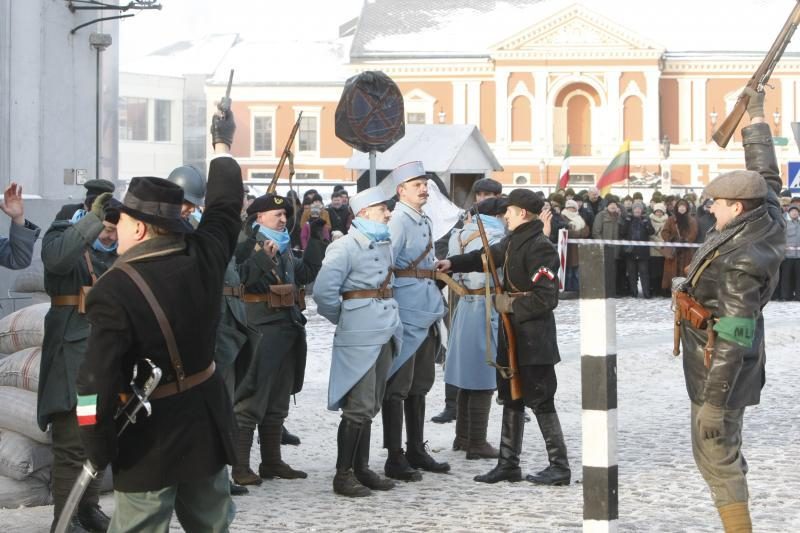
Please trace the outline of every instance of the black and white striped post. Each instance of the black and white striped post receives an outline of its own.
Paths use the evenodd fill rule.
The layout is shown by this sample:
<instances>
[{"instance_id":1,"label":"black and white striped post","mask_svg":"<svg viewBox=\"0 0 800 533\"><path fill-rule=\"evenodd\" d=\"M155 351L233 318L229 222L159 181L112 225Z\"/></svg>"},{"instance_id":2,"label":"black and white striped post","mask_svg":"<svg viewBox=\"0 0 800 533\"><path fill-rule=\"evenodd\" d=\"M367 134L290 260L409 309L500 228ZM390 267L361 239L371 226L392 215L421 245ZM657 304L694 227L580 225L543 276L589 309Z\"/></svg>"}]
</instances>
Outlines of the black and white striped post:
<instances>
[{"instance_id":1,"label":"black and white striped post","mask_svg":"<svg viewBox=\"0 0 800 533\"><path fill-rule=\"evenodd\" d=\"M617 406L616 317L614 247L601 244L580 244L579 249L579 264L584 265L580 269L580 341L581 353L583 501L583 533L616 532L618 523Z\"/></svg>"}]
</instances>

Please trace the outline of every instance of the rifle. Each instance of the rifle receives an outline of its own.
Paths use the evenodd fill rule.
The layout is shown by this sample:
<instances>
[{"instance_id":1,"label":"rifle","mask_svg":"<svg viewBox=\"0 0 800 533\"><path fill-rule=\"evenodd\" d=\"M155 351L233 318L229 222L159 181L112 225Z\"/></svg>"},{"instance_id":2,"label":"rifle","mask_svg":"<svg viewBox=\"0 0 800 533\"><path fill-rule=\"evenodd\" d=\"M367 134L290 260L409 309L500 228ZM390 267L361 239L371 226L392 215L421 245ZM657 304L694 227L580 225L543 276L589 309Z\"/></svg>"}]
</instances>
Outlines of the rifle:
<instances>
[{"instance_id":1,"label":"rifle","mask_svg":"<svg viewBox=\"0 0 800 533\"><path fill-rule=\"evenodd\" d=\"M288 158L289 161L289 177L290 183L294 174L293 159L293 155L291 151L291 147L299 129L302 116L302 111L300 111L282 152L278 164L267 189L267 193L274 193L276 189L278 179Z\"/></svg>"},{"instance_id":2,"label":"rifle","mask_svg":"<svg viewBox=\"0 0 800 533\"><path fill-rule=\"evenodd\" d=\"M516 350L516 339L514 330L509 315L505 313L500 313L501 318L506 338L508 361L508 367L510 384L511 400L517 400L522 398L522 387ZM486 261L485 265L488 265L488 269L491 274L494 284L494 289L496 294L502 294L503 290L499 278L490 247L485 229L476 208L475 211L475 217L485 253ZM497 368L505 378L505 369L498 367Z\"/></svg>"},{"instance_id":3,"label":"rifle","mask_svg":"<svg viewBox=\"0 0 800 533\"><path fill-rule=\"evenodd\" d=\"M748 82L746 87L757 92L762 92L791 39L800 21L800 1L794 7L790 15L764 59ZM712 139L722 148L726 147L743 117L750 99L750 97L744 90L739 96L736 103L731 112L716 131L712 134Z\"/></svg>"},{"instance_id":4,"label":"rifle","mask_svg":"<svg viewBox=\"0 0 800 533\"><path fill-rule=\"evenodd\" d=\"M115 414L114 420L125 419L117 433L119 437L129 424L135 424L140 410L144 409L147 416L151 414L152 410L149 398L158 385L162 376L162 370L146 357L133 366L130 384L133 393L127 395L120 395L124 403L120 406ZM72 488L58 519L54 533L65 533L68 529L69 524L88 486L98 476L98 469L88 458L83 465L82 469ZM149 372L140 388L137 382L139 364Z\"/></svg>"}]
</instances>

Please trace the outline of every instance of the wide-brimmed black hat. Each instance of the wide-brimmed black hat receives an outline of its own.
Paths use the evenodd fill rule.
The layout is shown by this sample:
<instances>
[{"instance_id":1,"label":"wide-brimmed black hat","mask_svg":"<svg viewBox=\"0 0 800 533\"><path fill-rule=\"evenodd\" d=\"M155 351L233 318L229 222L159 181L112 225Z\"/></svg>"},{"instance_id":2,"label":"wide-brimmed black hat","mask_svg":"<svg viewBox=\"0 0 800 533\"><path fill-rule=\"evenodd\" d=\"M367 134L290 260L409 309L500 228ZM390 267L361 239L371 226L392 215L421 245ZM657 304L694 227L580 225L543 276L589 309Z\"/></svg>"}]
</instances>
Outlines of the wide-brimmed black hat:
<instances>
[{"instance_id":1,"label":"wide-brimmed black hat","mask_svg":"<svg viewBox=\"0 0 800 533\"><path fill-rule=\"evenodd\" d=\"M116 207L122 212L140 221L148 223L174 233L185 233L194 231L192 226L181 217L181 209L183 201L183 188L165 179L156 177L135 177L131 181L127 192L122 202L114 199L109 203L109 207Z\"/></svg>"},{"instance_id":2,"label":"wide-brimmed black hat","mask_svg":"<svg viewBox=\"0 0 800 533\"><path fill-rule=\"evenodd\" d=\"M271 193L267 193L256 198L248 207L246 211L248 215L274 210L285 209L287 218L293 216L293 204L284 197Z\"/></svg>"}]
</instances>

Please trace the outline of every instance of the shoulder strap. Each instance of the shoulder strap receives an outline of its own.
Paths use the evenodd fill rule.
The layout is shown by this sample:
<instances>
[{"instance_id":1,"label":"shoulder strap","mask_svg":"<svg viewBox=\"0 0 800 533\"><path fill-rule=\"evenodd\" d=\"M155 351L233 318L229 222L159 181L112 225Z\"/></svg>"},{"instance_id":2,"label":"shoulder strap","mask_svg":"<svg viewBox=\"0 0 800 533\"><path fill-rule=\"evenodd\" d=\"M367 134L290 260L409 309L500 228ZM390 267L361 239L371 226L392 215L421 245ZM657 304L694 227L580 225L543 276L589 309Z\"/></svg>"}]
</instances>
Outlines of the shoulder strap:
<instances>
[{"instance_id":1,"label":"shoulder strap","mask_svg":"<svg viewBox=\"0 0 800 533\"><path fill-rule=\"evenodd\" d=\"M88 271L90 276L92 280L92 285L96 284L98 277L96 274L88 249L84 251L84 258L87 265Z\"/></svg>"},{"instance_id":2,"label":"shoulder strap","mask_svg":"<svg viewBox=\"0 0 800 533\"><path fill-rule=\"evenodd\" d=\"M426 248L415 260L411 262L407 268L409 270L415 270L418 264L424 260L428 253L432 250L433 246L433 241L431 237Z\"/></svg>"},{"instance_id":3,"label":"shoulder strap","mask_svg":"<svg viewBox=\"0 0 800 533\"><path fill-rule=\"evenodd\" d=\"M469 243L480 236L480 231L476 231L471 234L464 240L461 239L461 235L459 235L459 243L462 255L465 249Z\"/></svg>"},{"instance_id":4,"label":"shoulder strap","mask_svg":"<svg viewBox=\"0 0 800 533\"><path fill-rule=\"evenodd\" d=\"M720 254L719 249L717 249L698 269L694 276L690 281L690 285L693 289L697 284L699 279L703 273L710 265Z\"/></svg>"},{"instance_id":5,"label":"shoulder strap","mask_svg":"<svg viewBox=\"0 0 800 533\"><path fill-rule=\"evenodd\" d=\"M171 362L177 378L176 385L179 392L182 390L182 382L185 378L185 374L182 362L173 331L161 306L147 283L141 275L129 263L119 262L113 266L128 275L141 292L150 306L156 318L163 335L166 342Z\"/></svg>"},{"instance_id":6,"label":"shoulder strap","mask_svg":"<svg viewBox=\"0 0 800 533\"><path fill-rule=\"evenodd\" d=\"M510 277L510 271L507 267L509 258L510 242L509 245L506 249L503 266L503 276L505 280L507 280L511 288L515 292L522 292L513 282Z\"/></svg>"}]
</instances>

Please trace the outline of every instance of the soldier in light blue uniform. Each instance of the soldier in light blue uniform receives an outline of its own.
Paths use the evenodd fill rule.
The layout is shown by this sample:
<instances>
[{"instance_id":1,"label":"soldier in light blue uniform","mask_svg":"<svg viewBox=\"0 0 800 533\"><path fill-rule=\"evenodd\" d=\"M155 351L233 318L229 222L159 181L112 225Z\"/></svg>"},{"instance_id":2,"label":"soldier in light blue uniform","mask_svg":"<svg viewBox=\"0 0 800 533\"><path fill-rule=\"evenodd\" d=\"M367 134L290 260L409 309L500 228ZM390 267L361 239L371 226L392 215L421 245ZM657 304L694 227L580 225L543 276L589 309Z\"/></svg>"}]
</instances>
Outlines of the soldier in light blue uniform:
<instances>
[{"instance_id":1,"label":"soldier in light blue uniform","mask_svg":"<svg viewBox=\"0 0 800 533\"><path fill-rule=\"evenodd\" d=\"M352 497L369 496L372 490L390 490L395 484L369 469L370 432L372 420L380 409L392 360L398 355L403 331L397 303L392 297L392 250L387 223L391 215L386 204L387 198L382 190L376 187L360 192L349 203L356 216L349 233L329 246L315 283L313 296L319 313L337 326L333 344L328 399L328 410L343 410L337 438L338 454L333 487L335 493Z\"/></svg>"},{"instance_id":2,"label":"soldier in light blue uniform","mask_svg":"<svg viewBox=\"0 0 800 533\"><path fill-rule=\"evenodd\" d=\"M400 317L403 324L403 343L398 357L393 361L383 406L384 446L389 450L384 472L388 477L408 481L418 481L423 477L415 468L442 473L449 471L449 464L436 462L426 450L423 435L425 415L425 396L432 386L435 376L434 361L438 340L433 330L436 322L445 314L443 300L435 281L433 241L431 221L421 210L428 198L426 173L421 162L411 162L398 167L385 178L394 186L399 199L389 223L395 270L394 296L399 305ZM407 451L402 449L402 430L404 409L407 428Z\"/></svg>"},{"instance_id":3,"label":"soldier in light blue uniform","mask_svg":"<svg viewBox=\"0 0 800 533\"><path fill-rule=\"evenodd\" d=\"M493 361L496 357L498 314L490 302L491 319L489 353L487 347L486 301L485 295L486 275L482 272L454 274L454 280L464 286L466 294L460 297L453 314L449 335L448 356L445 366L445 384L458 387L457 405L456 434L452 449L466 451L467 459L498 458L498 451L486 441L487 427L492 396L496 386L495 368L487 364L487 357ZM498 198L490 198L477 204L477 210L485 228L489 244L500 242L505 234L504 224L499 217L505 210L505 200ZM463 228L454 230L450 236L448 256L458 255L481 249L483 245L473 213Z\"/></svg>"}]
</instances>

